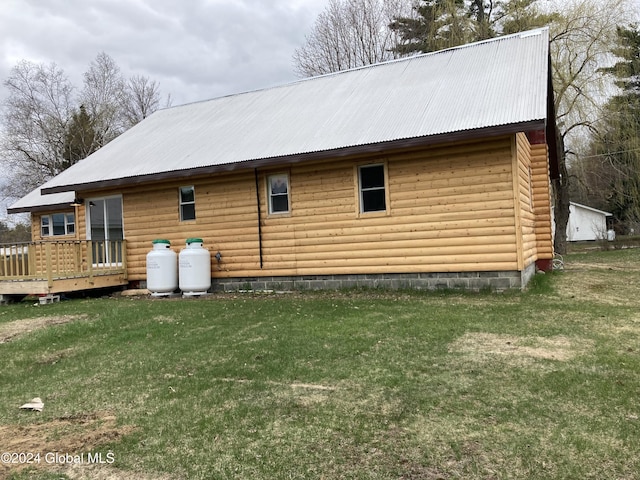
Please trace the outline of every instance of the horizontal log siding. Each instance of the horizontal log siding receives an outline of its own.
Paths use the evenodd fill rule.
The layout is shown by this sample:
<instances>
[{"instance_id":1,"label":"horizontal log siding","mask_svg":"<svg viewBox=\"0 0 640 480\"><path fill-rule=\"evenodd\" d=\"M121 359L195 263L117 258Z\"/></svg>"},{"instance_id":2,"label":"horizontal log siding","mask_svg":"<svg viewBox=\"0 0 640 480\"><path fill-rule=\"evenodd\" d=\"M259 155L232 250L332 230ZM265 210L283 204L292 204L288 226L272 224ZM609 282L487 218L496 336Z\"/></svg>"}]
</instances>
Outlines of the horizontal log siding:
<instances>
[{"instance_id":1,"label":"horizontal log siding","mask_svg":"<svg viewBox=\"0 0 640 480\"><path fill-rule=\"evenodd\" d=\"M447 145L367 159L364 163L385 163L388 170L389 209L387 213L359 214L356 168L364 159L357 158L293 165L285 168L258 171L263 267L261 269L254 170L247 170L185 180L135 186L116 191L92 192L90 197L122 193L129 280L144 280L146 276L146 254L152 249L152 239L167 238L177 253L188 237L202 237L212 256L219 251L223 257L220 266L212 257L212 276L229 278L271 276L440 272L518 271L518 256L513 187L513 137L506 136L482 141ZM289 173L291 213L269 216L267 205L266 175ZM195 185L196 221L179 222L178 187ZM78 217L78 231L85 237L84 216L82 212Z\"/></svg>"},{"instance_id":2,"label":"horizontal log siding","mask_svg":"<svg viewBox=\"0 0 640 480\"><path fill-rule=\"evenodd\" d=\"M537 245L538 259L547 260L553 258L553 238L551 212L551 196L549 171L548 148L545 144L536 144L531 146L531 161L533 177L533 186L536 238Z\"/></svg>"},{"instance_id":3,"label":"horizontal log siding","mask_svg":"<svg viewBox=\"0 0 640 480\"><path fill-rule=\"evenodd\" d=\"M291 214L268 216L266 205L266 191L261 191L263 226L264 275L316 275L346 273L449 272L462 271L517 270L515 223L514 218L510 137L497 140L430 148L425 150L372 159L370 163L387 162L390 206L387 214L358 214L356 165L362 163L339 161L320 164L292 166L290 170ZM264 176L274 172L261 174L260 185L264 185Z\"/></svg>"},{"instance_id":4,"label":"horizontal log siding","mask_svg":"<svg viewBox=\"0 0 640 480\"><path fill-rule=\"evenodd\" d=\"M123 195L124 226L128 247L129 279L143 281L146 277L146 255L152 248L152 240L160 238L169 240L177 253L184 247L186 238L198 237L203 239L205 247L212 252L212 256L219 251L223 254L223 261L220 266L213 260L212 276L231 274L235 275L259 271L258 231L255 186L252 172L245 171L240 173L219 175L208 178L202 178L142 186L122 191ZM179 207L179 186L195 186L196 220L180 222Z\"/></svg>"},{"instance_id":5,"label":"horizontal log siding","mask_svg":"<svg viewBox=\"0 0 640 480\"><path fill-rule=\"evenodd\" d=\"M531 166L531 147L526 135L521 133L516 136L518 177L517 180L517 193L520 211L520 225L522 236L522 262L524 268L537 260L537 246L535 218L533 203L533 174Z\"/></svg>"},{"instance_id":6,"label":"horizontal log siding","mask_svg":"<svg viewBox=\"0 0 640 480\"><path fill-rule=\"evenodd\" d=\"M37 214L31 213L31 240L36 241L42 240L40 227L41 225L41 214Z\"/></svg>"}]
</instances>

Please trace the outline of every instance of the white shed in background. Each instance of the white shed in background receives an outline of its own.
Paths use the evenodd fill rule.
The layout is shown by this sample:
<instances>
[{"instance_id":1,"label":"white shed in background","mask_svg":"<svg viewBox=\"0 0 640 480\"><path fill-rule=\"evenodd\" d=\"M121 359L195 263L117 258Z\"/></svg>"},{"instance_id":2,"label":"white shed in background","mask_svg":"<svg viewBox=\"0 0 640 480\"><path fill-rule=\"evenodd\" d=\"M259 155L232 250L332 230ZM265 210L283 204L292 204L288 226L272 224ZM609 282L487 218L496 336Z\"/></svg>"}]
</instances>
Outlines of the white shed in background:
<instances>
[{"instance_id":1,"label":"white shed in background","mask_svg":"<svg viewBox=\"0 0 640 480\"><path fill-rule=\"evenodd\" d=\"M611 239L612 232L608 234L607 218L613 214L577 203L571 202L569 218L567 226L567 241L583 241L603 239Z\"/></svg>"}]
</instances>

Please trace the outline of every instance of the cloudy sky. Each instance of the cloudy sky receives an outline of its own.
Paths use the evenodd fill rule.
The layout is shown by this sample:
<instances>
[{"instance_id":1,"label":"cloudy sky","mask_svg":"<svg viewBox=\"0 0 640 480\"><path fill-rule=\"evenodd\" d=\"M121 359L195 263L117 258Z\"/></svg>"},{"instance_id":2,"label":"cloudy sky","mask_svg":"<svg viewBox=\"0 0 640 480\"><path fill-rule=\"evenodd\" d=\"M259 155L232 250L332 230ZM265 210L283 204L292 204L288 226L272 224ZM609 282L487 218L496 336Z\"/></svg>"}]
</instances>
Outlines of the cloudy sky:
<instances>
[{"instance_id":1,"label":"cloudy sky","mask_svg":"<svg viewBox=\"0 0 640 480\"><path fill-rule=\"evenodd\" d=\"M1 0L0 5L0 80L6 80L12 67L22 58L37 63L55 62L78 88L82 88L82 74L101 51L113 58L126 76L143 75L159 82L162 94L171 94L174 105L285 83L296 79L292 66L293 50L303 43L317 16L325 7L327 0ZM0 100L6 98L6 88L0 85Z\"/></svg>"},{"instance_id":2,"label":"cloudy sky","mask_svg":"<svg viewBox=\"0 0 640 480\"><path fill-rule=\"evenodd\" d=\"M82 88L83 74L99 53L104 52L113 58L125 76L142 75L158 82L164 99L170 93L173 105L177 105L276 85L296 80L292 63L294 49L302 45L316 18L329 0L0 0L0 104L9 94L3 84L18 61L25 60L37 63L54 63L63 70L78 90ZM0 204L0 221L12 220Z\"/></svg>"},{"instance_id":3,"label":"cloudy sky","mask_svg":"<svg viewBox=\"0 0 640 480\"><path fill-rule=\"evenodd\" d=\"M37 63L54 63L63 70L78 89L82 88L82 75L100 52L105 52L115 60L125 76L142 75L159 82L163 97L170 94L174 105L272 86L296 80L292 63L294 49L302 45L316 18L327 5L328 0L0 0L0 104L8 95L3 83L19 60L27 60ZM0 203L0 220L11 220ZM640 0L631 0L638 6Z\"/></svg>"}]
</instances>

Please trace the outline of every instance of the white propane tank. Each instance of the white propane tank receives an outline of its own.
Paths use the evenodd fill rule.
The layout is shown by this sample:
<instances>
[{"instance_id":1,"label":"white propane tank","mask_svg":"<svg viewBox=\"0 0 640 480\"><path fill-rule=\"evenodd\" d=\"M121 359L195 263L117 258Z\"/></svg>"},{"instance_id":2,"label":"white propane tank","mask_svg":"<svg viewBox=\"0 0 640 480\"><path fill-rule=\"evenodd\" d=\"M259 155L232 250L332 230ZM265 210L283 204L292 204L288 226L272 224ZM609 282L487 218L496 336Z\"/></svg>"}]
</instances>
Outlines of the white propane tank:
<instances>
[{"instance_id":1,"label":"white propane tank","mask_svg":"<svg viewBox=\"0 0 640 480\"><path fill-rule=\"evenodd\" d=\"M178 287L177 253L170 249L170 241L163 239L152 240L153 248L147 255L146 260L147 288L153 296L162 296L169 295L175 291Z\"/></svg>"},{"instance_id":2,"label":"white propane tank","mask_svg":"<svg viewBox=\"0 0 640 480\"><path fill-rule=\"evenodd\" d=\"M190 238L186 240L186 247L180 251L179 258L179 287L184 296L201 295L207 293L211 285L211 266L210 253L207 249L203 248L203 240L200 238Z\"/></svg>"}]
</instances>

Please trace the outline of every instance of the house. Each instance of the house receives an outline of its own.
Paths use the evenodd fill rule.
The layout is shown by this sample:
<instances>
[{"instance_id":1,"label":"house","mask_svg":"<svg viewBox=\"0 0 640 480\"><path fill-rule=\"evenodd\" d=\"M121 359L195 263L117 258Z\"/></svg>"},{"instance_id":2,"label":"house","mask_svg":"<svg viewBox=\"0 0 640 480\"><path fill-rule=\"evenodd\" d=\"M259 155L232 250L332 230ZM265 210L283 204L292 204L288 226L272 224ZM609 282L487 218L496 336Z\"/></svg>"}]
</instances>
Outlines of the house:
<instances>
[{"instance_id":1,"label":"house","mask_svg":"<svg viewBox=\"0 0 640 480\"><path fill-rule=\"evenodd\" d=\"M145 259L154 239L167 239L177 251L189 237L200 237L211 252L213 290L245 288L328 288L360 285L419 288L522 288L538 268L549 269L553 255L550 200L550 176L556 175L555 122L550 76L548 29L539 29L440 51L308 79L281 86L160 110L9 208L9 212L32 212L33 245L72 243L72 251L36 261L53 269L65 256L77 258L78 270L98 272L107 280L145 286ZM16 279L0 276L0 294L4 286ZM64 202L46 200L51 195L66 195ZM49 292L56 280L49 278Z\"/></svg>"},{"instance_id":2,"label":"house","mask_svg":"<svg viewBox=\"0 0 640 480\"><path fill-rule=\"evenodd\" d=\"M567 241L589 241L607 239L610 234L608 234L607 217L611 217L612 213L603 211L573 202L570 202L570 212L567 227Z\"/></svg>"}]
</instances>

